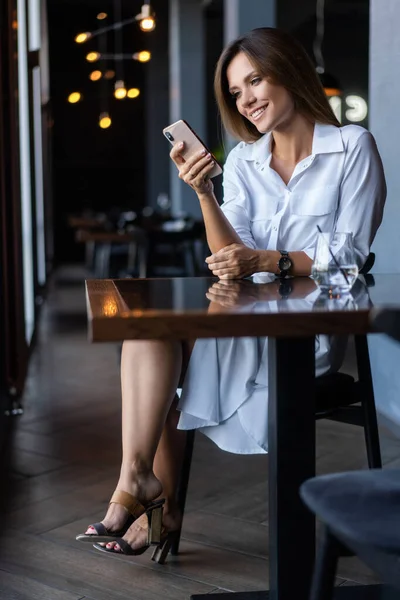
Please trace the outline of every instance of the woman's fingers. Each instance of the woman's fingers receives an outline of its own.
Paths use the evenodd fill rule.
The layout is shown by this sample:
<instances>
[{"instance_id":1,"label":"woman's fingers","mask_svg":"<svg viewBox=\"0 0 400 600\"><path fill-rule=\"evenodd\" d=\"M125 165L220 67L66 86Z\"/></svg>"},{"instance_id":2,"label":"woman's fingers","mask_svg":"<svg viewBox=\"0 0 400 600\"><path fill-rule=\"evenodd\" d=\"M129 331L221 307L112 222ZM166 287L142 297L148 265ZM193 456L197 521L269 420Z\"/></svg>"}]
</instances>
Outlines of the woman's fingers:
<instances>
[{"instance_id":1,"label":"woman's fingers","mask_svg":"<svg viewBox=\"0 0 400 600\"><path fill-rule=\"evenodd\" d=\"M202 157L197 157L193 160L187 161L184 165L180 170L179 176L187 183L192 184L194 180L199 179L204 179L204 176L208 174L212 170L214 163L212 160L211 155L207 155Z\"/></svg>"},{"instance_id":2,"label":"woman's fingers","mask_svg":"<svg viewBox=\"0 0 400 600\"><path fill-rule=\"evenodd\" d=\"M217 269L223 269L228 268L231 266L229 262L226 260L225 260L218 262L208 263L208 268L212 271L216 270Z\"/></svg>"},{"instance_id":3,"label":"woman's fingers","mask_svg":"<svg viewBox=\"0 0 400 600\"><path fill-rule=\"evenodd\" d=\"M184 143L183 142L179 143L178 143L173 146L171 151L170 152L170 157L179 169L181 165L185 164L185 161L181 155L182 150L183 151L184 147Z\"/></svg>"},{"instance_id":4,"label":"woman's fingers","mask_svg":"<svg viewBox=\"0 0 400 600\"><path fill-rule=\"evenodd\" d=\"M213 275L221 279L235 279L239 278L239 277L235 270L231 268L228 268L224 269L217 269L213 271Z\"/></svg>"}]
</instances>

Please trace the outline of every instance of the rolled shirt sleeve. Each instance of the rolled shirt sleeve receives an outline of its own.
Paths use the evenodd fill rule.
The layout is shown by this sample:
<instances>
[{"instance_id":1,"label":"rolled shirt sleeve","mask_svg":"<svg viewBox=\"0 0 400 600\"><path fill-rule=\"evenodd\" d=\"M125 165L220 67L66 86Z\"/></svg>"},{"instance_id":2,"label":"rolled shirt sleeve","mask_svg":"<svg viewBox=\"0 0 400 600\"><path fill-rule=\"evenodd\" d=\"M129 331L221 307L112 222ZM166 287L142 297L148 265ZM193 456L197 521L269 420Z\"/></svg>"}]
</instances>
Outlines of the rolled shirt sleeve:
<instances>
[{"instance_id":1,"label":"rolled shirt sleeve","mask_svg":"<svg viewBox=\"0 0 400 600\"><path fill-rule=\"evenodd\" d=\"M256 249L256 243L251 232L250 225L250 221L246 196L243 187L240 183L240 177L236 169L231 152L228 156L224 166L223 179L224 202L221 206L221 209L234 229L244 244L249 248Z\"/></svg>"}]
</instances>

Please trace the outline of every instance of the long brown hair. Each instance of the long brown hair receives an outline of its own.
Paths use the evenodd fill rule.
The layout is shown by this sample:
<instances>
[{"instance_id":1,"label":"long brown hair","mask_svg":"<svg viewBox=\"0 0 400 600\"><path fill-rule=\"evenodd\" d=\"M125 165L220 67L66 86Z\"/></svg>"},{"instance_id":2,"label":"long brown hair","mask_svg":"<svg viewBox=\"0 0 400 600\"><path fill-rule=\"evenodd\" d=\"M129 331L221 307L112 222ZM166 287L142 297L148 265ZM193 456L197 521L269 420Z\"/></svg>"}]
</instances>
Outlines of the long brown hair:
<instances>
[{"instance_id":1,"label":"long brown hair","mask_svg":"<svg viewBox=\"0 0 400 600\"><path fill-rule=\"evenodd\" d=\"M269 78L274 84L283 86L292 96L296 110L311 121L326 124L340 126L339 122L334 115L316 71L307 53L298 41L289 34L281 30L273 28L258 28L253 30L234 41L222 52L216 67L214 82L215 95L224 126L234 137L249 142L253 142L259 139L262 135L253 124L238 112L235 101L229 91L229 86L227 76L227 68L234 57L241 52L245 53L260 75Z\"/></svg>"}]
</instances>

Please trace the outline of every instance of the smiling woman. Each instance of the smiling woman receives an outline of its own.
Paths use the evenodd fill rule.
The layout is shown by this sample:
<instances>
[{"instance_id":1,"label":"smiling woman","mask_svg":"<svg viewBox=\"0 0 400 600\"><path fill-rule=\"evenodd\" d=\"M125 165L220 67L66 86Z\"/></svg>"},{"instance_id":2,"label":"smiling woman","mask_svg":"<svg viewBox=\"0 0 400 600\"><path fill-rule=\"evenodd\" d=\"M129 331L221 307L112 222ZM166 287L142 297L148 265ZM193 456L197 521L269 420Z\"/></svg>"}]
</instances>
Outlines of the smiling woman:
<instances>
[{"instance_id":1,"label":"smiling woman","mask_svg":"<svg viewBox=\"0 0 400 600\"><path fill-rule=\"evenodd\" d=\"M358 126L340 127L333 114L314 69L304 50L288 34L269 28L255 30L231 44L223 53L216 68L215 87L218 104L225 126L242 141L228 155L223 172L224 202L219 207L209 175L214 167L212 155L202 150L185 160L184 144L175 144L170 154L180 177L197 195L203 215L211 256L206 259L211 272L221 280L243 279L253 275L270 281L268 289L272 297L285 287L288 296L293 286L284 286L284 278L295 275L310 276L318 227L325 232L353 232L356 259L359 267L364 263L382 216L386 192L381 161L371 134ZM154 522L158 526L157 537L167 550L172 536L180 526L182 516L176 501L176 490L185 440L182 430L199 429L223 449L238 453L263 453L268 451L267 425L269 384L267 367L268 338L204 339L182 344L163 341L126 341L122 350L123 432L123 460L117 489L104 521L89 527L79 540L99 543L96 548L110 553L140 554L148 548ZM336 371L341 365L343 345L339 340L320 336L316 344L316 375ZM312 306L318 293L312 280L305 278L307 293L303 303ZM226 302L223 283L210 290L214 302ZM161 506L153 501L162 493L166 497L161 524ZM257 310L257 299L250 294L247 301ZM179 404L175 394L178 386L183 388Z\"/></svg>"},{"instance_id":2,"label":"smiling woman","mask_svg":"<svg viewBox=\"0 0 400 600\"><path fill-rule=\"evenodd\" d=\"M268 81L270 85L278 86L284 89L291 98L296 111L312 121L340 126L330 106L314 67L303 47L289 34L274 28L260 28L252 31L235 41L225 49L219 60L215 73L214 88L224 126L237 139L252 142L260 138L262 133L252 120L248 120L246 115L236 105L240 99L242 86L245 90L259 85L263 79ZM230 81L230 75L234 69L234 61L241 63L244 77L242 82Z\"/></svg>"}]
</instances>

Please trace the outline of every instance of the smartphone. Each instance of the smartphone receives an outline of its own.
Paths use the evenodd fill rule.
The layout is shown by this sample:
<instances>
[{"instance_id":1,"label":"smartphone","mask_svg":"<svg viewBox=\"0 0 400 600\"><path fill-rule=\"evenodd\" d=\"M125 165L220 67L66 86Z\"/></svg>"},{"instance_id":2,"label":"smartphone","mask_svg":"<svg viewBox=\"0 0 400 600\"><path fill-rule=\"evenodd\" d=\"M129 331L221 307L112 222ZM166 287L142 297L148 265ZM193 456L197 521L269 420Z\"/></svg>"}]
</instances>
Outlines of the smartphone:
<instances>
[{"instance_id":1,"label":"smartphone","mask_svg":"<svg viewBox=\"0 0 400 600\"><path fill-rule=\"evenodd\" d=\"M193 130L186 121L180 120L163 129L163 134L170 142L173 145L177 143L184 142L185 145L181 155L186 160L190 159L194 154L204 149L209 153L212 154L204 143ZM212 178L221 174L223 170L221 166L217 161L213 155L212 155L215 165L211 172L209 173L209 177Z\"/></svg>"}]
</instances>

